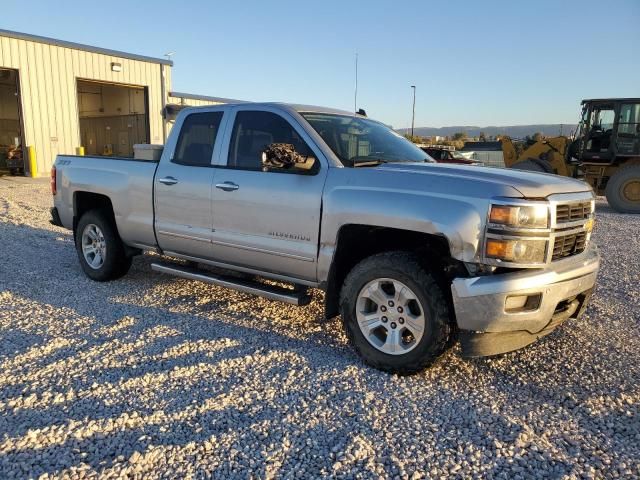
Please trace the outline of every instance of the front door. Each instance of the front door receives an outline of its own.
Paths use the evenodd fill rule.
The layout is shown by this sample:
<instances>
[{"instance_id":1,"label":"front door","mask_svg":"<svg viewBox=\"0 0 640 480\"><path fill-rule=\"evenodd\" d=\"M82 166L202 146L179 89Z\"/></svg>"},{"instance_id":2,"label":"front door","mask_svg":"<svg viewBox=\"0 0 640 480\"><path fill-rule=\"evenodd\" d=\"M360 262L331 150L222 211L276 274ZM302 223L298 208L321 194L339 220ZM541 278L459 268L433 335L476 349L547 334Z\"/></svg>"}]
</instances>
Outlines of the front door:
<instances>
[{"instance_id":1,"label":"front door","mask_svg":"<svg viewBox=\"0 0 640 480\"><path fill-rule=\"evenodd\" d=\"M211 191L214 174L212 163L214 150L223 115L223 111L193 112L184 117L183 122L173 127L181 130L170 161L162 161L158 167L155 179L155 225L158 244L163 251L176 253L205 259L211 257L211 239L212 217ZM166 145L170 150L174 146Z\"/></svg>"},{"instance_id":2,"label":"front door","mask_svg":"<svg viewBox=\"0 0 640 480\"><path fill-rule=\"evenodd\" d=\"M614 143L615 110L613 104L598 104L593 106L590 114L585 147L583 156L583 160L608 161L612 159Z\"/></svg>"},{"instance_id":3,"label":"front door","mask_svg":"<svg viewBox=\"0 0 640 480\"><path fill-rule=\"evenodd\" d=\"M326 175L326 166L321 161L319 152L309 147L310 142L303 129L291 118L286 118L274 110L258 110L246 107L237 107L232 129L227 136L227 162L217 170L213 191L213 257L220 261L315 282L322 192ZM261 160L264 148L273 143L293 144L298 154L315 157L314 169L309 170L263 170Z\"/></svg>"}]
</instances>

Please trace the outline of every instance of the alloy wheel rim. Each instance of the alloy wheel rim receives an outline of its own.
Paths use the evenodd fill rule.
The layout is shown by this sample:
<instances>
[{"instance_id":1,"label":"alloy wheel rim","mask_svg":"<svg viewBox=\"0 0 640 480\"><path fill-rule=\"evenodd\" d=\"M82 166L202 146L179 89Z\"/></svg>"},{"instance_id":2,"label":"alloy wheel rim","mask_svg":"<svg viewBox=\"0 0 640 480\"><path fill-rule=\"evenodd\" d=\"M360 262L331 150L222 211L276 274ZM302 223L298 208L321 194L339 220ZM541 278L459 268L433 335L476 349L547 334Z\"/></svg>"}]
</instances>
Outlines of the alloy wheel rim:
<instances>
[{"instance_id":1,"label":"alloy wheel rim","mask_svg":"<svg viewBox=\"0 0 640 480\"><path fill-rule=\"evenodd\" d=\"M81 240L82 252L85 260L90 267L96 270L103 266L106 257L107 251L105 238L100 228L94 224L89 224L84 227Z\"/></svg>"},{"instance_id":2,"label":"alloy wheel rim","mask_svg":"<svg viewBox=\"0 0 640 480\"><path fill-rule=\"evenodd\" d=\"M635 202L640 202L640 180L632 180L628 182L623 186L623 195L628 201Z\"/></svg>"},{"instance_id":3,"label":"alloy wheel rim","mask_svg":"<svg viewBox=\"0 0 640 480\"><path fill-rule=\"evenodd\" d=\"M361 289L356 302L356 317L360 330L369 343L378 350L384 353L392 355L401 355L412 351L420 341L425 331L426 322L424 309L414 292L407 286L398 280L387 278L381 278L370 281Z\"/></svg>"}]
</instances>

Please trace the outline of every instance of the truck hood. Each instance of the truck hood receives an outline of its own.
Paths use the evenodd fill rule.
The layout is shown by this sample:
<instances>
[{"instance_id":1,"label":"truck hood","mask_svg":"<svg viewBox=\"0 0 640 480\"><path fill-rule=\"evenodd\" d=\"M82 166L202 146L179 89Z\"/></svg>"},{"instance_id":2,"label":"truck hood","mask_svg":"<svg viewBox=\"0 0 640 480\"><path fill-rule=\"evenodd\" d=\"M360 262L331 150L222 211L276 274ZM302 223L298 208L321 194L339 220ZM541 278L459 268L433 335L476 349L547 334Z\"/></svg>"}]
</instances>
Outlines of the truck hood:
<instances>
[{"instance_id":1,"label":"truck hood","mask_svg":"<svg viewBox=\"0 0 640 480\"><path fill-rule=\"evenodd\" d=\"M543 198L553 194L583 192L592 190L588 184L580 180L551 174L531 172L513 169L490 167L470 166L436 163L389 163L377 167L378 170L389 172L406 173L417 175L440 176L444 179L450 179L453 185L456 179L475 180L480 182L504 186L509 186L521 193L524 198Z\"/></svg>"}]
</instances>

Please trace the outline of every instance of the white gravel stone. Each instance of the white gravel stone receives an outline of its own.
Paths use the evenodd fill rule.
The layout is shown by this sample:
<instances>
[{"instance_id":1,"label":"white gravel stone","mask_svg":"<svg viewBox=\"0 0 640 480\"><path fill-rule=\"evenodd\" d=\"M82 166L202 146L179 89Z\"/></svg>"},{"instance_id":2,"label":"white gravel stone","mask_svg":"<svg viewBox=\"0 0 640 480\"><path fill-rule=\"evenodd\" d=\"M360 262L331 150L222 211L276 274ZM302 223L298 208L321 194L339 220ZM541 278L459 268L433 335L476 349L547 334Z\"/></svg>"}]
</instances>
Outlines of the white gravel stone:
<instances>
[{"instance_id":1,"label":"white gravel stone","mask_svg":"<svg viewBox=\"0 0 640 480\"><path fill-rule=\"evenodd\" d=\"M151 255L137 258L128 276L116 282L96 283L86 278L79 267L70 233L49 224L50 197L47 183L0 177L0 478L319 478L575 478L632 477L640 475L640 216L617 214L599 200L594 238L601 247L603 262L596 293L586 315L525 350L490 359L462 361L456 346L433 368L413 377L395 377L365 367L347 344L338 321L322 321L322 292L314 292L316 301L302 309L206 285L150 272Z\"/></svg>"}]
</instances>

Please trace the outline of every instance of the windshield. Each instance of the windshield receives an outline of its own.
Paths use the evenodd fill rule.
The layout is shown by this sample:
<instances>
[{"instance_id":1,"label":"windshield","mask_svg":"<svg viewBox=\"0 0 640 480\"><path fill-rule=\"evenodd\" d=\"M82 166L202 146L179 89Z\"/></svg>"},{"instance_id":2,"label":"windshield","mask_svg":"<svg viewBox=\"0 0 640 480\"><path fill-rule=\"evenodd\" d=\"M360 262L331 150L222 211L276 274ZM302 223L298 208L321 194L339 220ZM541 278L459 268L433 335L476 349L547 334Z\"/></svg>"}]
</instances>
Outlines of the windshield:
<instances>
[{"instance_id":1,"label":"windshield","mask_svg":"<svg viewBox=\"0 0 640 480\"><path fill-rule=\"evenodd\" d=\"M301 112L301 114L328 145L345 167L372 165L390 162L421 162L430 160L426 154L407 139L380 123L375 121L355 116L308 112Z\"/></svg>"}]
</instances>

